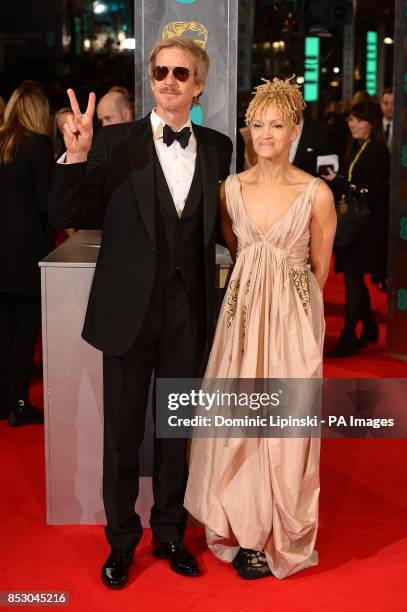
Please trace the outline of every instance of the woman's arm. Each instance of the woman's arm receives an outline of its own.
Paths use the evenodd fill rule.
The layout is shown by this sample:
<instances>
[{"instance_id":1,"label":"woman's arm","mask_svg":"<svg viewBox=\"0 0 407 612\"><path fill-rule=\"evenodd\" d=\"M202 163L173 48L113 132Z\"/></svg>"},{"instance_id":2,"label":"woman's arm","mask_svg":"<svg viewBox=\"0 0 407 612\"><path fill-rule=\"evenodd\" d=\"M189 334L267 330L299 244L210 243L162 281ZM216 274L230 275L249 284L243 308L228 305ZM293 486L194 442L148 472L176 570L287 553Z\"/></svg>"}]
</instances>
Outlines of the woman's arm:
<instances>
[{"instance_id":1,"label":"woman's arm","mask_svg":"<svg viewBox=\"0 0 407 612\"><path fill-rule=\"evenodd\" d=\"M314 274L321 289L322 290L328 276L334 238L336 229L337 219L332 191L325 183L321 182L318 187L312 209L310 228L311 241L310 246L310 253L311 269Z\"/></svg>"},{"instance_id":2,"label":"woman's arm","mask_svg":"<svg viewBox=\"0 0 407 612\"><path fill-rule=\"evenodd\" d=\"M225 185L225 181L220 182L220 191L219 195L220 203L220 219L222 232L228 249L233 260L235 262L237 251L237 239L233 231L232 226L232 221L227 210L226 202Z\"/></svg>"}]
</instances>

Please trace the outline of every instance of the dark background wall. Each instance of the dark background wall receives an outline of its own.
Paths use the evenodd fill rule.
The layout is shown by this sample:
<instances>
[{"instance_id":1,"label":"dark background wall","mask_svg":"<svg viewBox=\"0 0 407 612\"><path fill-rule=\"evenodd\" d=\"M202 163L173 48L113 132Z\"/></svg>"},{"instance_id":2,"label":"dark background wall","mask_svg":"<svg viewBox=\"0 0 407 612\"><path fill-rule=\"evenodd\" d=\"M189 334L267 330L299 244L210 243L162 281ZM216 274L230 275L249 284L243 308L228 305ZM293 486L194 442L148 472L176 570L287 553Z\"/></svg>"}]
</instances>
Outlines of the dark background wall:
<instances>
[{"instance_id":1,"label":"dark background wall","mask_svg":"<svg viewBox=\"0 0 407 612\"><path fill-rule=\"evenodd\" d=\"M111 85L123 85L134 91L134 50L124 49L123 39L134 39L134 10L132 0L0 0L0 95L6 98L23 79L29 78L43 82L54 109L67 104L65 89L71 85L84 95L91 89L101 96ZM304 71L304 37L315 21L309 8L314 0L298 0L294 2L270 0L240 0L238 88L240 100L244 103L254 84L258 83L261 77L302 75ZM355 21L355 56L354 89L364 89L366 31L370 29L380 30L382 36L394 37L394 0L375 2L368 0L358 0ZM342 98L342 74L333 74L334 67L342 65L343 28L332 30L329 23L324 23L331 36L320 37L321 58L319 75L321 100ZM393 45L382 45L384 86L391 86L393 79ZM334 2L339 6L349 0L323 0L322 5ZM275 48L278 41L285 44Z\"/></svg>"}]
</instances>

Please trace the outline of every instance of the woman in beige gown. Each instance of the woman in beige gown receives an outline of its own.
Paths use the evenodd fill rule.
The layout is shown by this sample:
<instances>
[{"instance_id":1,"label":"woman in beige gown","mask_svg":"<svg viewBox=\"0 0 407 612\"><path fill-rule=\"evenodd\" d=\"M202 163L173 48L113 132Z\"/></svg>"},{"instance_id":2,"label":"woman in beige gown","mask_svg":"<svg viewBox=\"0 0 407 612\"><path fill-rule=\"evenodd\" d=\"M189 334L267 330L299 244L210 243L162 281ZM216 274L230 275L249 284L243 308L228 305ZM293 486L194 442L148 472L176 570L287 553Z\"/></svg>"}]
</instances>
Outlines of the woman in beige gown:
<instances>
[{"instance_id":1,"label":"woman in beige gown","mask_svg":"<svg viewBox=\"0 0 407 612\"><path fill-rule=\"evenodd\" d=\"M235 264L221 310L205 377L209 379L270 378L321 378L324 331L322 288L328 275L336 218L331 190L323 182L292 166L288 160L290 142L296 138L304 103L298 86L275 79L259 86L246 114L258 160L257 165L238 175L231 175L221 187L221 218L224 235ZM319 438L194 438L191 449L190 470L185 499L186 509L205 526L208 546L217 557L233 564L241 578L258 578L270 575L283 578L307 567L317 565L318 557L314 549L318 519L319 477ZM311 270L306 266L310 258Z\"/></svg>"}]
</instances>

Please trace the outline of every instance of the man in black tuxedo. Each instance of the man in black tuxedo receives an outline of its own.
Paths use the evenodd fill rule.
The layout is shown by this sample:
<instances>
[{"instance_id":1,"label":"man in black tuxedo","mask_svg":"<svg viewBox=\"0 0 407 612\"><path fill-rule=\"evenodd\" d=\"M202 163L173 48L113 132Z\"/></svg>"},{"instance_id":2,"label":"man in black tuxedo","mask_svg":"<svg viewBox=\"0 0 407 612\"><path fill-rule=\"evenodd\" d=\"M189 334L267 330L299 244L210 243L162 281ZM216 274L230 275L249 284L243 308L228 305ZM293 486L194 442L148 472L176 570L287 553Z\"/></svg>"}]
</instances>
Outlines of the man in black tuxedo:
<instances>
[{"instance_id":1,"label":"man in black tuxedo","mask_svg":"<svg viewBox=\"0 0 407 612\"><path fill-rule=\"evenodd\" d=\"M229 138L213 130L190 124L189 113L192 105L198 102L207 76L208 60L206 52L189 39L171 39L157 44L150 55L150 79L156 106L150 115L137 122L110 126L100 130L92 143L92 130L95 96L91 92L86 113L81 114L74 92L68 89L73 112L64 128L66 159L57 164L55 180L50 199L50 219L55 227L89 227L103 210L102 239L82 335L86 341L103 352L104 416L104 452L103 495L107 520L106 535L112 550L102 569L102 578L109 587L117 588L126 583L134 550L143 534L140 519L134 509L138 493L139 465L138 450L143 439L145 415L151 374L154 368L156 378L198 376L214 321L215 241L218 200L218 184L229 172L232 144ZM187 474L185 440L156 438L154 442L153 505L151 516L154 555L169 559L172 570L187 576L198 576L199 565L182 543L186 519L183 501Z\"/></svg>"},{"instance_id":2,"label":"man in black tuxedo","mask_svg":"<svg viewBox=\"0 0 407 612\"><path fill-rule=\"evenodd\" d=\"M329 141L329 134L327 126L324 124L304 117L301 127L301 131L298 137L292 144L290 148L289 158L291 163L312 175L317 176L317 156L326 155L337 151L330 150Z\"/></svg>"}]
</instances>

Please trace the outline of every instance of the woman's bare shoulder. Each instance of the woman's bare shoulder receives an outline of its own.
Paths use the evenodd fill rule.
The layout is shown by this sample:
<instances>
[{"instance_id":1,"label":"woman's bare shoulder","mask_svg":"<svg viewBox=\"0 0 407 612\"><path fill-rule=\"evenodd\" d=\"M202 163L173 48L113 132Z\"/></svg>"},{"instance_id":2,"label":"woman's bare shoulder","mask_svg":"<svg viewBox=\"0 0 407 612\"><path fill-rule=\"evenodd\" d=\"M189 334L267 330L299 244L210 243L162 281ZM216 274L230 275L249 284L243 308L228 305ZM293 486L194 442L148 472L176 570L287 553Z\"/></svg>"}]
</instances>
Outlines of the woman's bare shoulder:
<instances>
[{"instance_id":1,"label":"woman's bare shoulder","mask_svg":"<svg viewBox=\"0 0 407 612\"><path fill-rule=\"evenodd\" d=\"M294 183L295 183L306 185L316 177L305 171L295 166L292 166L292 178Z\"/></svg>"},{"instance_id":2,"label":"woman's bare shoulder","mask_svg":"<svg viewBox=\"0 0 407 612\"><path fill-rule=\"evenodd\" d=\"M326 184L324 180L320 179L316 192L313 206L313 210L322 210L335 211L335 205L334 200L333 193L330 187Z\"/></svg>"}]
</instances>

